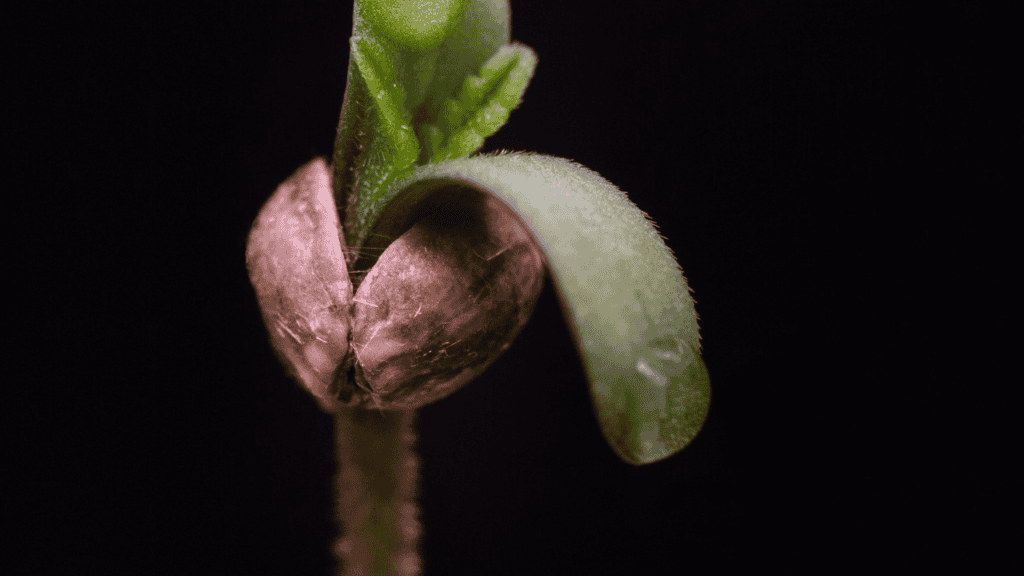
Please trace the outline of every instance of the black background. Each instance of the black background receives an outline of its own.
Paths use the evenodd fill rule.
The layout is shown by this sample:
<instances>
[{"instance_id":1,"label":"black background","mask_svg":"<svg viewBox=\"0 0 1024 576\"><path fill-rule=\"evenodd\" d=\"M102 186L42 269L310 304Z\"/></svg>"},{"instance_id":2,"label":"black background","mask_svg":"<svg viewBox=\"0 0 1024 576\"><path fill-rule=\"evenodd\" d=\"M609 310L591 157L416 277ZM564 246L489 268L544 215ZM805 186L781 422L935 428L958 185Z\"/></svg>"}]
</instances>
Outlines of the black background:
<instances>
[{"instance_id":1,"label":"black background","mask_svg":"<svg viewBox=\"0 0 1024 576\"><path fill-rule=\"evenodd\" d=\"M910 569L929 563L976 568L1006 543L985 524L1002 503L991 492L1000 469L987 450L1000 422L990 414L995 392L980 383L975 307L990 296L982 264L970 248L981 207L1011 149L993 144L1021 126L993 115L992 94L1005 93L1006 73L992 73L986 8L974 1L938 2L922 13L895 2L734 2L637 3L611 7L577 1L513 3L513 38L536 49L540 64L522 105L484 150L528 150L571 158L605 175L658 223L694 290L713 391L710 419L694 444L670 459L640 468L620 463L599 434L581 369L550 288L517 343L479 381L420 413L425 574L700 574L758 567L817 571L836 567ZM286 379L269 346L244 266L245 236L260 206L281 181L313 156L330 153L344 86L351 7L342 1L153 3L107 9L54 4L35 17L6 24L17 39L7 133L21 154L9 155L11 284L20 289L8 315L12 360L5 411L3 494L7 574L329 574L331 538L332 422L303 390Z\"/></svg>"}]
</instances>

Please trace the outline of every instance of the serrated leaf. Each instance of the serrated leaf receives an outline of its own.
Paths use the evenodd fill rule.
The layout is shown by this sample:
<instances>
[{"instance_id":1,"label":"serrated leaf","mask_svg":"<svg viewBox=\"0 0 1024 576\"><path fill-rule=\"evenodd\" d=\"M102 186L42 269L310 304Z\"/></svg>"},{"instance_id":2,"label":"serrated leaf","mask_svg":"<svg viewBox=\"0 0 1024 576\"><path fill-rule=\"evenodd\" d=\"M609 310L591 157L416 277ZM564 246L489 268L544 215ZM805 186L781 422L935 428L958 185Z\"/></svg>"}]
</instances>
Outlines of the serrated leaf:
<instances>
[{"instance_id":1,"label":"serrated leaf","mask_svg":"<svg viewBox=\"0 0 1024 576\"><path fill-rule=\"evenodd\" d=\"M366 42L382 53L378 61L385 76L402 89L404 108L412 119L413 127L435 123L440 116L445 100L456 94L465 77L475 73L499 48L508 44L510 37L510 14L508 0L466 0L458 17L459 22L439 46L425 51L401 45L392 38L386 37L367 23L357 2L354 11L352 36ZM334 196L340 209L349 247L358 248L361 241L350 233L361 228L363 204L375 201L376 194L387 187L375 185L394 175L395 142L388 141L390 131L381 129L374 106L375 96L370 94L354 58L350 58L347 75L347 85L332 159Z\"/></svg>"}]
</instances>

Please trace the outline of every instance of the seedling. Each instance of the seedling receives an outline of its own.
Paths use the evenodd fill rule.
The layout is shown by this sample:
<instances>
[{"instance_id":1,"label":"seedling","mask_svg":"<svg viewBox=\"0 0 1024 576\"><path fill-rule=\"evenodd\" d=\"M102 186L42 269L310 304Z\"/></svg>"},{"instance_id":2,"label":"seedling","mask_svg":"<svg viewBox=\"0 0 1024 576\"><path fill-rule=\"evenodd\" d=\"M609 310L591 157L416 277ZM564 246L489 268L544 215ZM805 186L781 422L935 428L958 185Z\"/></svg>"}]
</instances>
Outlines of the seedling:
<instances>
[{"instance_id":1,"label":"seedling","mask_svg":"<svg viewBox=\"0 0 1024 576\"><path fill-rule=\"evenodd\" d=\"M709 377L701 357L696 313L678 263L646 216L613 185L594 172L564 159L528 153L473 155L519 103L538 61L530 47L510 43L508 4L503 0L356 0L348 80L332 165L315 158L282 184L261 210L248 239L247 265L273 348L293 377L313 395L322 409L335 415L339 462L338 507L341 535L334 547L342 575L417 575L421 570L417 546L420 529L416 496L418 462L413 451L415 410L468 384L507 349L528 320L547 274L558 292L591 386L591 398L603 433L611 448L627 463L638 465L666 458L689 444L704 423L710 399Z\"/></svg>"}]
</instances>

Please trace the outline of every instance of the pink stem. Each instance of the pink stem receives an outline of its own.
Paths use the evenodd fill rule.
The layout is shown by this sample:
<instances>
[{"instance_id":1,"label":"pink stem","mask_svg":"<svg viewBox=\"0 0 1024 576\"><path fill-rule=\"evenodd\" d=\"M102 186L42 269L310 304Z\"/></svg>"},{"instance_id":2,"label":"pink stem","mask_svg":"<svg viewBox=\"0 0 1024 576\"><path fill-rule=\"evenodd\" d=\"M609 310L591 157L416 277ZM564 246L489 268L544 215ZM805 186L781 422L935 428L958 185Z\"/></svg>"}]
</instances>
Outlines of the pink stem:
<instances>
[{"instance_id":1,"label":"pink stem","mask_svg":"<svg viewBox=\"0 0 1024 576\"><path fill-rule=\"evenodd\" d=\"M344 409L336 414L336 438L339 472L336 480L338 519L341 525L341 536L335 541L334 554L340 561L339 576L416 576L422 572L417 543L422 531L418 516L418 460L413 448L416 438L414 427L415 410L389 411L354 409Z\"/></svg>"}]
</instances>

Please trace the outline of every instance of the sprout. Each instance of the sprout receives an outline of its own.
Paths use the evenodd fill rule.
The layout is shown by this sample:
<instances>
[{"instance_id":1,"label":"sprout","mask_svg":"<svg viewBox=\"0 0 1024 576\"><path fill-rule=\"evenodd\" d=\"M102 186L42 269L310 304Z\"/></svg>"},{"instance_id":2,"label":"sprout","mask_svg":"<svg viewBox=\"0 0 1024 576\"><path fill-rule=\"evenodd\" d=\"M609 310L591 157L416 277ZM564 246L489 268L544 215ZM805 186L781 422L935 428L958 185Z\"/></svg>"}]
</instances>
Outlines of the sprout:
<instances>
[{"instance_id":1,"label":"sprout","mask_svg":"<svg viewBox=\"0 0 1024 576\"><path fill-rule=\"evenodd\" d=\"M343 532L333 547L344 576L418 574L417 460L413 450L415 410L448 395L480 375L508 348L531 316L547 274L558 296L589 381L593 408L607 443L623 461L637 466L669 457L694 439L709 411L710 381L701 356L696 311L679 264L650 220L616 186L589 169L557 157L518 153L472 156L519 104L538 64L531 48L510 42L507 0L361 0L356 3L347 86L330 169L322 158L312 160L281 185L261 211L248 238L247 265L274 350L325 411L336 414L338 517ZM349 279L349 267L369 271L356 287Z\"/></svg>"}]
</instances>

